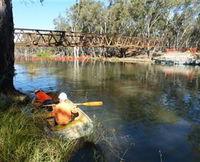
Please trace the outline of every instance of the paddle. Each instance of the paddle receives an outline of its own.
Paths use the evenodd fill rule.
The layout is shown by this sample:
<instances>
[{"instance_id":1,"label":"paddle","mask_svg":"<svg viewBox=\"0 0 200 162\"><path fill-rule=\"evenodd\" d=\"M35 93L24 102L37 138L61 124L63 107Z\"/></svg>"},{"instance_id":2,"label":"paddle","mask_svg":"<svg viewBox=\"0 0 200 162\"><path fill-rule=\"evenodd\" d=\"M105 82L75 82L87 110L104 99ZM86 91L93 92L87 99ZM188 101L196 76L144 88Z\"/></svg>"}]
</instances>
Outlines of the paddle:
<instances>
[{"instance_id":1,"label":"paddle","mask_svg":"<svg viewBox=\"0 0 200 162\"><path fill-rule=\"evenodd\" d=\"M90 106L99 106L103 105L103 102L101 101L93 101L95 102L91 102L79 103L75 103L75 105L79 105Z\"/></svg>"},{"instance_id":2,"label":"paddle","mask_svg":"<svg viewBox=\"0 0 200 162\"><path fill-rule=\"evenodd\" d=\"M103 102L101 101L95 101L91 102L79 103L75 103L75 105L79 105L90 106L99 106L103 105ZM54 106L57 104L51 104L49 105L43 105L46 106Z\"/></svg>"}]
</instances>

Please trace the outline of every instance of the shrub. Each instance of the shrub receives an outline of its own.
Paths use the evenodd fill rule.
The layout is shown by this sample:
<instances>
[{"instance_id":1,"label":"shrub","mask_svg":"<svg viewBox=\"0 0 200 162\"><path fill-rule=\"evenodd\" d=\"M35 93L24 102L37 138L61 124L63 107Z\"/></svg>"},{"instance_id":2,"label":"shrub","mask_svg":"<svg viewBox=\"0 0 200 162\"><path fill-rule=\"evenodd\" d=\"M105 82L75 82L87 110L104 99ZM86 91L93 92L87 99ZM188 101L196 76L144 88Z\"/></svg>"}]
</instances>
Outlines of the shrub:
<instances>
[{"instance_id":1,"label":"shrub","mask_svg":"<svg viewBox=\"0 0 200 162\"><path fill-rule=\"evenodd\" d=\"M49 50L45 50L43 51L38 51L36 54L37 57L46 58L50 57L54 55L53 51Z\"/></svg>"}]
</instances>

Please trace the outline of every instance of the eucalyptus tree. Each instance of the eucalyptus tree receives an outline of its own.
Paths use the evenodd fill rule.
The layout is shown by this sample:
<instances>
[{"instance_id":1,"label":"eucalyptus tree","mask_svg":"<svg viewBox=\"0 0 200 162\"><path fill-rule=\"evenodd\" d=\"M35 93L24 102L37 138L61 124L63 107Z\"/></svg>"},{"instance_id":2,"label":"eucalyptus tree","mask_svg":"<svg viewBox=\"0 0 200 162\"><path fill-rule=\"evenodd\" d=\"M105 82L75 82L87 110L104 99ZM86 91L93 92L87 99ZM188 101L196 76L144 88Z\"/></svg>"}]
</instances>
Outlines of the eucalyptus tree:
<instances>
[{"instance_id":1,"label":"eucalyptus tree","mask_svg":"<svg viewBox=\"0 0 200 162\"><path fill-rule=\"evenodd\" d=\"M196 23L197 15L200 14L200 2L197 0L187 0L185 3L181 4L180 5L180 6L182 10L178 12L175 13L174 19L173 23L174 23L175 34L174 39L175 41L174 46L178 48L181 47L186 47L190 46L189 44L191 37L191 35L194 29L197 25Z\"/></svg>"},{"instance_id":2,"label":"eucalyptus tree","mask_svg":"<svg viewBox=\"0 0 200 162\"><path fill-rule=\"evenodd\" d=\"M102 33L104 29L103 28L103 22L102 20L105 16L105 12L103 8L103 3L101 2L97 2L94 0L85 0L79 2L81 3L73 5L69 10L66 10L66 12L64 16L60 16L55 19L54 22L56 28L60 28L62 25L66 31L70 29L74 32L79 32L98 33Z\"/></svg>"},{"instance_id":3,"label":"eucalyptus tree","mask_svg":"<svg viewBox=\"0 0 200 162\"><path fill-rule=\"evenodd\" d=\"M200 12L200 0L132 0L109 0L105 1L87 0L81 0L80 2L73 6L67 11L65 16L56 18L54 22L55 22L56 28L63 28L74 31L80 32L99 33L114 34L118 34L130 36L149 37L160 37L164 38L165 46L177 48L182 47L197 46L198 42L198 36L195 36L195 33L198 33L199 27L198 29L199 22L197 19Z\"/></svg>"},{"instance_id":4,"label":"eucalyptus tree","mask_svg":"<svg viewBox=\"0 0 200 162\"><path fill-rule=\"evenodd\" d=\"M14 70L14 32L13 34L14 29L13 20L12 5L12 1L10 0L0 0L0 56L1 54L0 61L0 92L3 92L10 91L14 90L13 82Z\"/></svg>"},{"instance_id":5,"label":"eucalyptus tree","mask_svg":"<svg viewBox=\"0 0 200 162\"><path fill-rule=\"evenodd\" d=\"M14 68L14 28L13 19L12 4L12 0L0 0L0 92L2 93L6 93L11 91L15 91L14 84L13 86ZM41 3L44 0L40 0Z\"/></svg>"},{"instance_id":6,"label":"eucalyptus tree","mask_svg":"<svg viewBox=\"0 0 200 162\"><path fill-rule=\"evenodd\" d=\"M132 30L136 35L146 37L161 37L165 39L165 45L169 47L185 47L190 46L191 35L194 29L197 24L195 24L198 13L199 14L200 10L199 8L200 4L199 0L170 0L172 1L164 0L131 0L130 14L132 18Z\"/></svg>"},{"instance_id":7,"label":"eucalyptus tree","mask_svg":"<svg viewBox=\"0 0 200 162\"><path fill-rule=\"evenodd\" d=\"M196 47L196 48L200 49L200 38L199 40L200 36L200 13L197 17L197 20L196 18L194 29L193 29L191 34L190 39L189 45L192 47Z\"/></svg>"},{"instance_id":8,"label":"eucalyptus tree","mask_svg":"<svg viewBox=\"0 0 200 162\"><path fill-rule=\"evenodd\" d=\"M187 0L183 1L179 0L181 1L171 1L169 4L168 15L166 18L166 25L164 30L163 31L164 36L166 39L167 46L170 47L178 48L182 47L186 47L190 46L189 42L191 42L191 35L196 25L196 22L197 16L199 13L200 2L197 0Z\"/></svg>"},{"instance_id":9,"label":"eucalyptus tree","mask_svg":"<svg viewBox=\"0 0 200 162\"><path fill-rule=\"evenodd\" d=\"M166 0L131 0L131 5L129 10L132 20L131 19L134 28L136 32L133 32L139 36L146 37L159 36L160 32L159 33L160 29L164 26L163 22L167 13L167 7L168 1Z\"/></svg>"},{"instance_id":10,"label":"eucalyptus tree","mask_svg":"<svg viewBox=\"0 0 200 162\"><path fill-rule=\"evenodd\" d=\"M108 1L110 2L107 9L107 16L106 23L108 24L107 27L107 33L112 34L121 34L127 35L127 34L129 30L131 25L132 25L131 22L129 10L130 8L130 4L129 0L114 0L112 1Z\"/></svg>"},{"instance_id":11,"label":"eucalyptus tree","mask_svg":"<svg viewBox=\"0 0 200 162\"><path fill-rule=\"evenodd\" d=\"M60 29L68 31L76 32L89 33L95 33L100 34L105 33L106 28L104 24L104 20L106 16L105 14L106 12L106 10L105 10L102 2L97 2L94 0L83 0L74 5L69 9L66 10L65 14L54 19L54 24L56 29ZM83 51L85 48L74 47L74 56L76 57L78 54L79 50ZM94 48L93 51L94 53Z\"/></svg>"},{"instance_id":12,"label":"eucalyptus tree","mask_svg":"<svg viewBox=\"0 0 200 162\"><path fill-rule=\"evenodd\" d=\"M53 20L54 26L55 24L55 29L59 30L63 30L70 31L72 30L70 24L67 22L70 22L70 19L64 16L61 15L61 13L58 17ZM69 12L67 10L66 8L66 12Z\"/></svg>"}]
</instances>

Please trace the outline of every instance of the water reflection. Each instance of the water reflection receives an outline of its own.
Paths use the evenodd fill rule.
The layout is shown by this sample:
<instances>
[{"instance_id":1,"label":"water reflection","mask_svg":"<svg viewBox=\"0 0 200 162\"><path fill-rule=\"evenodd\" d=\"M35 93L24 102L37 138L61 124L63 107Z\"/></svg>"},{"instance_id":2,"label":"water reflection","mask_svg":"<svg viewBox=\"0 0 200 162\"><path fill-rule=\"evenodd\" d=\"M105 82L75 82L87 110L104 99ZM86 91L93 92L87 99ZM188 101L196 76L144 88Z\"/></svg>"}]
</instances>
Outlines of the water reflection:
<instances>
[{"instance_id":1,"label":"water reflection","mask_svg":"<svg viewBox=\"0 0 200 162\"><path fill-rule=\"evenodd\" d=\"M76 102L82 102L100 100L104 101L104 105L99 107L82 107L91 117L95 115L97 120L104 124L104 129L109 131L107 137L112 144L111 148L104 140L101 145L105 158L109 161L118 161L122 160L129 161L160 161L162 157L164 161L187 161L200 160L196 153L199 153L199 146L194 142L198 142L199 138L197 134L198 130L194 125L200 126L200 96L199 85L200 69L197 67L185 67L161 66L117 63L84 62L80 63L78 62L72 63L50 62L46 63L20 63L15 65L16 69L15 86L24 92L32 92L34 88L41 88L47 91L65 91L69 94L69 98ZM35 74L29 69L37 69ZM111 151L112 149L117 151Z\"/></svg>"},{"instance_id":2,"label":"water reflection","mask_svg":"<svg viewBox=\"0 0 200 162\"><path fill-rule=\"evenodd\" d=\"M200 153L199 155L200 149L200 129L199 125L194 125L192 129L192 132L191 133L188 137L188 139L192 146L192 151L198 162L199 160L200 162Z\"/></svg>"},{"instance_id":3,"label":"water reflection","mask_svg":"<svg viewBox=\"0 0 200 162\"><path fill-rule=\"evenodd\" d=\"M101 148L94 144L95 143L88 142L84 142L86 143L83 143L81 147L75 152L69 161L70 162L81 162L85 161L88 162L92 162L96 161L98 162L102 162L106 161L106 160L103 155Z\"/></svg>"},{"instance_id":4,"label":"water reflection","mask_svg":"<svg viewBox=\"0 0 200 162\"><path fill-rule=\"evenodd\" d=\"M195 75L198 75L199 73L198 67L196 70L194 67L186 66L159 66L159 69L164 72L164 74L166 78L175 77L177 75L184 77L191 80L195 78Z\"/></svg>"}]
</instances>

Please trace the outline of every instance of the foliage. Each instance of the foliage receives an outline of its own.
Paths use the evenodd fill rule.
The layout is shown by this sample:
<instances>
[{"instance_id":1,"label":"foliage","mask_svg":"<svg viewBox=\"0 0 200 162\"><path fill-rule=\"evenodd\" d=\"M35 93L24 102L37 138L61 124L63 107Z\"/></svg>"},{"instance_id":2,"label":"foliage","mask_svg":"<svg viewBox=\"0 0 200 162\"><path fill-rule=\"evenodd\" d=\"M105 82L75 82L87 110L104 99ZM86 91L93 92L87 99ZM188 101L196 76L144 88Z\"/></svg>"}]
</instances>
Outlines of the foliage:
<instances>
[{"instance_id":1,"label":"foliage","mask_svg":"<svg viewBox=\"0 0 200 162\"><path fill-rule=\"evenodd\" d=\"M53 54L54 54L52 50L41 50L43 51L39 51L36 53L37 57L47 58L51 56L53 56Z\"/></svg>"},{"instance_id":2,"label":"foliage","mask_svg":"<svg viewBox=\"0 0 200 162\"><path fill-rule=\"evenodd\" d=\"M83 32L107 34L119 34L131 36L150 37L161 37L165 39L165 46L170 48L193 47L200 47L199 34L199 25L200 4L199 0L130 0L113 0L101 1L101 2L93 0L83 0L78 3L74 5L68 10L66 10L66 15L57 17L54 21L55 26L57 29L70 30L74 32Z\"/></svg>"}]
</instances>

